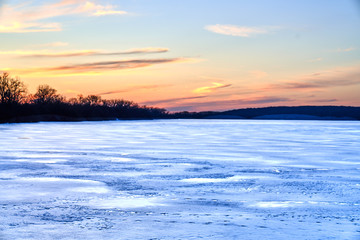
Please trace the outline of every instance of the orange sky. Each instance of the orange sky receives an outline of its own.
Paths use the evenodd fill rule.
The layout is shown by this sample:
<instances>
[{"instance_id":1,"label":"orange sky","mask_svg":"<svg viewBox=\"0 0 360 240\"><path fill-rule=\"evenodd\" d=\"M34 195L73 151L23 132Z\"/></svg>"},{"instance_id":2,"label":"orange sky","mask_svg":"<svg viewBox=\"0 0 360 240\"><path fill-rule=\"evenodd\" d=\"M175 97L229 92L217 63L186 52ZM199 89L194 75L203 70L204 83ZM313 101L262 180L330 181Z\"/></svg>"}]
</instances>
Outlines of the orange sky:
<instances>
[{"instance_id":1,"label":"orange sky","mask_svg":"<svg viewBox=\"0 0 360 240\"><path fill-rule=\"evenodd\" d=\"M6 1L2 6L0 16L0 58L1 62L0 71L8 71L11 75L20 77L33 93L39 84L48 84L69 98L81 94L97 94L107 99L121 98L152 106L164 107L173 111L183 111L224 110L248 107L308 105L347 105L360 106L360 12L354 1L304 1L253 1L231 0L226 3L206 0L173 2L161 0L154 0L151 4L145 0L133 1L129 0L121 1L58 0L54 1Z\"/></svg>"}]
</instances>

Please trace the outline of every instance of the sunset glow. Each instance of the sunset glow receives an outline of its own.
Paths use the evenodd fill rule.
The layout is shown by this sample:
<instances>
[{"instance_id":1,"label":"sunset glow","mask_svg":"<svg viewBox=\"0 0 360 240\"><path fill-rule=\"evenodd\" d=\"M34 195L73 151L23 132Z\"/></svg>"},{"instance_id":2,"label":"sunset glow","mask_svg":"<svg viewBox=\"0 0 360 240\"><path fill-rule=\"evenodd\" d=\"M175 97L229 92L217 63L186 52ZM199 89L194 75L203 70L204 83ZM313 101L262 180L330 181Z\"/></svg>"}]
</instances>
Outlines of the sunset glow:
<instances>
[{"instance_id":1,"label":"sunset glow","mask_svg":"<svg viewBox=\"0 0 360 240\"><path fill-rule=\"evenodd\" d=\"M133 1L89 0L41 0L17 1L1 1L0 20L0 72L9 72L13 77L18 76L33 93L39 84L47 84L57 89L59 93L69 98L82 94L95 94L107 99L120 98L152 106L165 108L171 111L193 111L224 110L248 107L312 105L343 105L360 106L360 8L356 0L333 1L324 0L312 1L258 0L254 1L236 0L225 1L189 0L182 1L146 0Z\"/></svg>"}]
</instances>

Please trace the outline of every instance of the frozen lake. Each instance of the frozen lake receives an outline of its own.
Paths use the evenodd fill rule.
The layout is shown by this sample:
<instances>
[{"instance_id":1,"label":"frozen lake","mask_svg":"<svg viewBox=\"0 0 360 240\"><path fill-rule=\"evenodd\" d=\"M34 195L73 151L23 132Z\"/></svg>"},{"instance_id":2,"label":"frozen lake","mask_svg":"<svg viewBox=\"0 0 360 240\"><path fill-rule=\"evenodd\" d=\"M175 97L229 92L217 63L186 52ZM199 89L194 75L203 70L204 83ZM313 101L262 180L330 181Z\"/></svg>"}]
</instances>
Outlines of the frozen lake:
<instances>
[{"instance_id":1,"label":"frozen lake","mask_svg":"<svg viewBox=\"0 0 360 240\"><path fill-rule=\"evenodd\" d=\"M82 239L86 240L115 239L281 239L360 239L360 121L303 121L197 120L157 120L153 121L121 121L99 122L0 124L0 239Z\"/></svg>"}]
</instances>

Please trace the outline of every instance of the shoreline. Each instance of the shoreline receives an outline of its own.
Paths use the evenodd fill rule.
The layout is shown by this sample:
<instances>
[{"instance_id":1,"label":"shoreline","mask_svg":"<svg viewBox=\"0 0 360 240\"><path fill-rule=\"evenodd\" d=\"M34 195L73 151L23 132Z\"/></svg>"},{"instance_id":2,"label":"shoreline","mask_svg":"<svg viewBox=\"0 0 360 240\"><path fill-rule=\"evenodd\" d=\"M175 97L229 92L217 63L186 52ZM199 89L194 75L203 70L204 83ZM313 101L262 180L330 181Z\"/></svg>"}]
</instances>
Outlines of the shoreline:
<instances>
[{"instance_id":1,"label":"shoreline","mask_svg":"<svg viewBox=\"0 0 360 240\"><path fill-rule=\"evenodd\" d=\"M212 116L208 117L200 118L171 118L173 117L165 118L112 118L90 117L72 117L57 115L36 115L34 116L26 116L16 117L6 120L0 121L0 124L25 123L53 122L76 122L115 121L126 121L149 120L204 120L227 120L231 121L236 120L248 120L267 121L272 120L295 121L299 120L302 121L360 121L359 119L344 117L345 118L327 117L320 117L312 115L308 115L309 117L300 118L282 117L278 117L269 115L267 116L261 116L253 118L229 117Z\"/></svg>"},{"instance_id":2,"label":"shoreline","mask_svg":"<svg viewBox=\"0 0 360 240\"><path fill-rule=\"evenodd\" d=\"M176 119L210 119L233 120L316 120L349 121L360 121L360 107L344 106L288 106L236 109L227 111L179 112L169 112L165 109L161 109L145 107L144 108L134 107L133 109L102 106L94 105L61 105L50 104L46 105L26 105L0 106L0 123L48 122L69 122L92 121L132 120Z\"/></svg>"}]
</instances>

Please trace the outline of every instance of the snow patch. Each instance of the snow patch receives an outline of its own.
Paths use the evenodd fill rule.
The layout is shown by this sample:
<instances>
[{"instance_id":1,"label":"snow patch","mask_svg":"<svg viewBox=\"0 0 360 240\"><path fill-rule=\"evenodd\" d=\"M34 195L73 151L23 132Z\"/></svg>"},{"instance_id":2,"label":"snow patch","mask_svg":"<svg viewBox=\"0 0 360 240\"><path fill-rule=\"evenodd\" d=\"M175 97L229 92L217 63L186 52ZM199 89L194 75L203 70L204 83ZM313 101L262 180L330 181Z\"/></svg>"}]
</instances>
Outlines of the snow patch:
<instances>
[{"instance_id":1,"label":"snow patch","mask_svg":"<svg viewBox=\"0 0 360 240\"><path fill-rule=\"evenodd\" d=\"M158 206L165 206L165 204L161 203L160 199L156 198L148 198L132 196L128 196L130 197L121 197L105 199L96 199L90 200L88 204L86 205L93 207L93 208L114 209L123 209L136 208L140 208Z\"/></svg>"}]
</instances>

